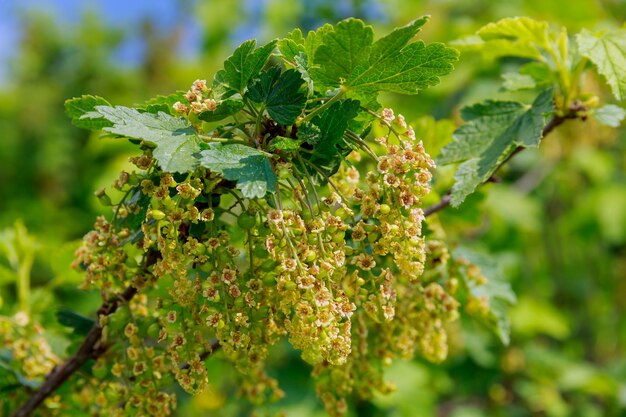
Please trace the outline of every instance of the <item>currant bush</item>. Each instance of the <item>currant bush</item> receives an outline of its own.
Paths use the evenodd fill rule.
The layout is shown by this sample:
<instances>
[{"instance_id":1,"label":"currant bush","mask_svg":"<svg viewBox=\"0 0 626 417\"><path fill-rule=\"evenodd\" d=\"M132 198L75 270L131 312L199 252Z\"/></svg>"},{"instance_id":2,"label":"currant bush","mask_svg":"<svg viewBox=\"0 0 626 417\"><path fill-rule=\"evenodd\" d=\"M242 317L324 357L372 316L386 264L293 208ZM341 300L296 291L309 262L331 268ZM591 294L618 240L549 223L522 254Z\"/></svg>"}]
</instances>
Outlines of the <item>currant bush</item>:
<instances>
[{"instance_id":1,"label":"currant bush","mask_svg":"<svg viewBox=\"0 0 626 417\"><path fill-rule=\"evenodd\" d=\"M283 398L280 382L268 375L266 364L272 348L287 340L311 367L318 395L330 416L345 415L353 398L365 399L395 389L385 378L385 369L397 359L410 359L418 355L436 364L447 358L449 331L462 313L480 318L507 342L505 308L515 300L508 287L490 272L494 266L476 254L446 242L424 226L424 218L449 203L458 204L520 148L532 145L565 119L585 116L586 109L570 90L549 88L541 91L532 105L491 101L464 110L465 123L438 159L446 163L462 162L454 188L436 209L424 208L435 163L403 116L377 103L380 91L416 94L450 72L459 54L440 43L410 42L428 19L423 17L375 41L372 28L353 18L303 35L299 30L262 46L248 40L235 50L211 83L198 78L187 91L157 98L137 108L113 106L100 97L85 96L67 101L66 109L76 125L132 140L141 152L129 159L134 168L121 172L110 188L95 193L101 203L111 208L111 215L98 218L76 254L74 267L85 272L81 289L99 291L104 302L72 365L94 359L86 374L73 374L74 400L93 415L167 416L176 408L175 384L196 395L215 382L207 370L207 360L227 360L238 373L239 393L255 405ZM25 377L64 382L68 363L62 365L26 317L0 321L0 333L14 359L22 363ZM523 40L541 52L558 42L560 55L566 54L563 40L536 21L506 19L490 28L483 44L500 35L507 39L536 31L542 34ZM57 397L47 397L50 414L64 415L64 407ZM556 54L552 70L561 72ZM26 396L17 394L11 401L22 402ZM467 144L468 135L480 142Z\"/></svg>"}]
</instances>

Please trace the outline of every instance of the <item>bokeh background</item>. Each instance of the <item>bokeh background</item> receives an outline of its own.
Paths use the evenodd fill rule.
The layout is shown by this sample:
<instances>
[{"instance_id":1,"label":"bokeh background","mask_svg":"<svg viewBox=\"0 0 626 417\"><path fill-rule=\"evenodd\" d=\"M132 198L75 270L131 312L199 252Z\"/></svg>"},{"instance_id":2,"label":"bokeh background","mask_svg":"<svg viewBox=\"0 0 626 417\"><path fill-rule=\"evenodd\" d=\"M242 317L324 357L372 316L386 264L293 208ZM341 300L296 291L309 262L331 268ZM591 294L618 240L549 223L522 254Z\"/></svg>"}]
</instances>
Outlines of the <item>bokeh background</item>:
<instances>
[{"instance_id":1,"label":"bokeh background","mask_svg":"<svg viewBox=\"0 0 626 417\"><path fill-rule=\"evenodd\" d=\"M118 105L138 104L153 96L187 88L195 78L210 78L238 43L246 39L270 40L298 27L307 30L353 15L369 22L379 35L426 13L433 17L420 37L428 41L450 41L469 34L492 20L523 14L567 26L571 34L582 28L594 29L621 26L626 16L625 0L428 0L299 0L0 0L0 315L12 315L26 302L35 318L45 326L55 352L62 355L77 342L56 323L54 312L63 306L90 315L99 304L98 295L76 290L82 276L68 268L79 239L89 230L97 214L108 214L92 193L112 181L134 150L122 141L109 141L73 127L64 113L63 100L83 94L99 95ZM551 416L626 416L626 135L623 129L603 128L591 121L573 122L560 128L539 151L524 151L502 174L504 183L488 185L458 210L446 209L437 223L451 240L485 250L502 265L519 298L511 312L512 341L505 347L486 330L469 324L457 328L449 360L437 366L418 359L389 368L389 377L399 387L395 394L359 404L354 416ZM440 146L458 123L459 107L489 97L500 97L500 72L520 64L514 60L486 61L477 56L463 55L456 71L439 86L415 97L385 96L382 103L405 113L427 145ZM275 353L272 374L278 377L288 397L271 409L284 409L288 416L323 416L305 365L300 362L298 353L284 346ZM249 415L250 407L235 398L232 372L215 358L210 367L215 386L194 399L182 394L177 415L214 416ZM587 79L585 88L611 101L602 80ZM450 185L452 170L437 171L435 187L443 192ZM28 299L18 299L17 282L31 282Z\"/></svg>"}]
</instances>

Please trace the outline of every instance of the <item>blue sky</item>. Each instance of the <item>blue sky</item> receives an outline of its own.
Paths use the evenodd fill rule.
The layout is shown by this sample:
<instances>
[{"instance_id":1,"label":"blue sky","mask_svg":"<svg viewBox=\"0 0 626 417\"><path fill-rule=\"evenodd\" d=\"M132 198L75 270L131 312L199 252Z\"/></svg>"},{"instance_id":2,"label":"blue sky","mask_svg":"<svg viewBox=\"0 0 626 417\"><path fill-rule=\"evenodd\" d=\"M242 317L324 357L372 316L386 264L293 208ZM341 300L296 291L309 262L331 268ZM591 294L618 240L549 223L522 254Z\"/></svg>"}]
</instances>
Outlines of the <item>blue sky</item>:
<instances>
[{"instance_id":1,"label":"blue sky","mask_svg":"<svg viewBox=\"0 0 626 417\"><path fill-rule=\"evenodd\" d=\"M43 12L54 17L54 21L66 29L78 24L85 11L96 12L106 26L123 28L126 35L125 41L115 55L116 62L122 65L131 66L141 62L144 47L139 32L139 23L148 18L166 32L180 21L184 1L180 0L0 0L0 85L7 82L9 60L18 52L20 33L20 16L31 11ZM247 39L261 36L262 26L258 18L271 0L244 0L242 3L246 18L245 22L233 32L233 43L237 44ZM321 5L333 8L339 17L347 17L354 13L352 0L300 0L304 9L304 21L300 22L306 27L313 28L325 23L316 17L315 8ZM184 16L186 20L179 53L184 57L193 57L199 49L202 35L200 26L188 13ZM379 2L366 0L361 8L369 19L380 20L385 18ZM188 0L192 5L199 0ZM201 0L210 2L219 0Z\"/></svg>"},{"instance_id":2,"label":"blue sky","mask_svg":"<svg viewBox=\"0 0 626 417\"><path fill-rule=\"evenodd\" d=\"M172 27L177 22L180 11L180 0L21 0L0 0L0 83L6 81L8 62L17 52L20 35L19 16L29 11L38 11L45 12L53 16L57 24L70 26L78 23L85 11L94 11L101 17L107 26L127 28L138 27L137 23L148 17L166 30ZM138 36L132 36L131 30L131 36L122 46L118 52L118 61L128 65L136 64L140 59L143 48ZM196 22L190 21L186 28L181 46L183 55L192 55L196 49L200 38L200 30Z\"/></svg>"}]
</instances>

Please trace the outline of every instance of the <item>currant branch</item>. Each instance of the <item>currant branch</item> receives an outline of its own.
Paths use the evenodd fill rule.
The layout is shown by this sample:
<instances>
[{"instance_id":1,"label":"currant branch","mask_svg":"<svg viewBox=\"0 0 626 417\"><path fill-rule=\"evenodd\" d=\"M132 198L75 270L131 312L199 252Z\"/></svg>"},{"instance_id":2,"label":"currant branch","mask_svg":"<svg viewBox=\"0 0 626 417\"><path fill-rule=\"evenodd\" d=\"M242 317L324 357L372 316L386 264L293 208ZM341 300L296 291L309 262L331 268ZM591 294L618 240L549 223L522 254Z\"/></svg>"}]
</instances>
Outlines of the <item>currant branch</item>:
<instances>
[{"instance_id":1,"label":"currant branch","mask_svg":"<svg viewBox=\"0 0 626 417\"><path fill-rule=\"evenodd\" d=\"M579 103L573 103L566 115L556 115L545 125L542 131L542 139L547 136L559 126L569 119L575 119L580 118L584 121L584 116L579 115L586 109ZM452 190L448 190L440 200L436 203L424 210L425 218L440 211L450 205L451 201ZM498 165L494 172L496 172L516 155L526 148L522 146L518 146L513 152ZM494 182L494 176L492 176L481 185L490 182Z\"/></svg>"},{"instance_id":2,"label":"currant branch","mask_svg":"<svg viewBox=\"0 0 626 417\"><path fill-rule=\"evenodd\" d=\"M40 388L32 394L26 402L19 408L12 413L10 417L29 417L43 402L49 396L82 367L84 363L91 359L96 359L104 354L107 350L108 346L102 342L103 328L97 321L86 336L83 342L74 355L69 358L62 364L58 366L48 375ZM139 291L132 285L127 287L120 296L104 301L97 311L97 317L108 316L114 313L124 303L128 303ZM157 252L151 251L144 256L143 274L150 274L149 268L157 262L158 256Z\"/></svg>"}]
</instances>

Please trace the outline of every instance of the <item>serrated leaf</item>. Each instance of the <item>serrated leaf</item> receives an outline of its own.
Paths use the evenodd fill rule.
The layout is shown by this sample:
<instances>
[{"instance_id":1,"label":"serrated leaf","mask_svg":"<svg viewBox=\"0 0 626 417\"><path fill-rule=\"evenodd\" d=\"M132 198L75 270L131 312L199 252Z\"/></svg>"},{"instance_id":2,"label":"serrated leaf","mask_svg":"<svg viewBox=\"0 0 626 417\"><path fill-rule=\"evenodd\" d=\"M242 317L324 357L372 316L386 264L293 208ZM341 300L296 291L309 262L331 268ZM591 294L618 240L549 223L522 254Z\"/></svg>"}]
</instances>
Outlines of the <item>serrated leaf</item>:
<instances>
[{"instance_id":1,"label":"serrated leaf","mask_svg":"<svg viewBox=\"0 0 626 417\"><path fill-rule=\"evenodd\" d=\"M321 137L321 131L319 127L309 122L305 122L298 127L297 133L297 137L311 145L316 145L320 141Z\"/></svg>"},{"instance_id":2,"label":"serrated leaf","mask_svg":"<svg viewBox=\"0 0 626 417\"><path fill-rule=\"evenodd\" d=\"M503 82L503 89L509 91L515 91L527 89L532 89L536 87L535 79L529 75L520 74L520 73L511 72L511 73L502 74Z\"/></svg>"},{"instance_id":3,"label":"serrated leaf","mask_svg":"<svg viewBox=\"0 0 626 417\"><path fill-rule=\"evenodd\" d=\"M310 96L314 93L314 83L309 72L309 68L308 59L304 52L300 52L299 54L294 57L295 64L296 64L295 68L300 74L303 80L306 82Z\"/></svg>"},{"instance_id":4,"label":"serrated leaf","mask_svg":"<svg viewBox=\"0 0 626 417\"><path fill-rule=\"evenodd\" d=\"M622 108L618 106L614 105L607 105L591 111L590 110L590 114L599 122L604 125L616 128L620 126L626 115L626 111Z\"/></svg>"},{"instance_id":5,"label":"serrated leaf","mask_svg":"<svg viewBox=\"0 0 626 417\"><path fill-rule=\"evenodd\" d=\"M256 45L256 40L249 40L242 43L224 63L224 69L217 72L214 79L214 86L223 92L222 97L228 97L237 92L243 95L245 89L250 81L258 76L272 53L276 45L276 41L272 41L265 45L255 49Z\"/></svg>"},{"instance_id":6,"label":"serrated leaf","mask_svg":"<svg viewBox=\"0 0 626 417\"><path fill-rule=\"evenodd\" d=\"M382 90L408 94L417 94L420 90L439 83L439 77L447 74L453 70L452 64L458 60L458 51L438 43L426 45L423 41L407 44L427 21L429 17L423 17L402 28L396 29L390 34L373 43L373 32L370 26L366 26L359 19L349 19L341 22L332 30L321 35L322 43L316 50L310 72L317 87L334 88L341 86L347 89L349 96L370 99Z\"/></svg>"},{"instance_id":7,"label":"serrated leaf","mask_svg":"<svg viewBox=\"0 0 626 417\"><path fill-rule=\"evenodd\" d=\"M323 36L322 44L317 49L314 56L314 64L319 67L313 72L315 81L320 80L323 85L330 87L337 87L341 84L341 80L348 80L357 66L367 60L373 41L374 33L372 27L357 19L351 18L340 22L329 32Z\"/></svg>"},{"instance_id":8,"label":"serrated leaf","mask_svg":"<svg viewBox=\"0 0 626 417\"><path fill-rule=\"evenodd\" d=\"M262 73L260 78L251 84L249 89L247 95L252 101L264 104L265 108L272 119L278 123L284 125L290 125L294 124L297 118L302 112L306 104L307 96L301 88L304 82L297 70L290 69L281 73L279 67L273 67Z\"/></svg>"},{"instance_id":9,"label":"serrated leaf","mask_svg":"<svg viewBox=\"0 0 626 417\"><path fill-rule=\"evenodd\" d=\"M60 309L56 314L57 319L60 324L66 327L69 327L73 329L73 333L79 335L87 335L95 323L95 320L66 309Z\"/></svg>"},{"instance_id":10,"label":"serrated leaf","mask_svg":"<svg viewBox=\"0 0 626 417\"><path fill-rule=\"evenodd\" d=\"M237 113L243 109L244 105L243 100L233 99L226 99L221 101L213 111L209 111L209 110L201 112L198 116L199 119L208 122L213 122L222 120Z\"/></svg>"},{"instance_id":11,"label":"serrated leaf","mask_svg":"<svg viewBox=\"0 0 626 417\"><path fill-rule=\"evenodd\" d=\"M339 167L343 159L350 150L342 139L344 134L348 127L350 121L354 119L357 115L360 107L359 101L348 99L334 104L320 115L313 118L311 123L319 129L319 141L314 145L313 153L307 156L309 161L326 175L329 176L335 173ZM319 175L315 172L310 172L316 176Z\"/></svg>"},{"instance_id":12,"label":"serrated leaf","mask_svg":"<svg viewBox=\"0 0 626 417\"><path fill-rule=\"evenodd\" d=\"M309 31L306 37L304 47L305 47L305 51L310 63L313 59L317 50L323 43L325 36L330 33L334 30L333 26L329 24L325 24L317 29L316 31Z\"/></svg>"},{"instance_id":13,"label":"serrated leaf","mask_svg":"<svg viewBox=\"0 0 626 417\"><path fill-rule=\"evenodd\" d=\"M483 284L479 284L474 280L468 280L464 273L460 275L463 280L465 285L472 297L481 298L485 298L489 306L489 311L487 317L478 317L484 321L487 326L493 330L495 334L499 337L503 344L508 345L510 338L510 326L508 314L508 310L510 306L516 303L516 297L509 284L504 278L500 267L497 262L487 256L464 247L455 249L452 254L453 258L459 258L479 267L481 274L487 281Z\"/></svg>"},{"instance_id":14,"label":"serrated leaf","mask_svg":"<svg viewBox=\"0 0 626 417\"><path fill-rule=\"evenodd\" d=\"M578 45L579 53L590 60L596 67L599 73L604 76L614 95L620 101L626 99L626 29L621 29L600 34L594 34L586 30L581 31L576 37Z\"/></svg>"},{"instance_id":15,"label":"serrated leaf","mask_svg":"<svg viewBox=\"0 0 626 417\"><path fill-rule=\"evenodd\" d=\"M64 105L66 114L71 118L73 124L77 127L92 130L100 130L105 127L111 126L111 123L102 117L85 117L85 115L93 115L96 106L109 106L110 104L104 99L100 97L91 95L83 95L83 96L66 100Z\"/></svg>"},{"instance_id":16,"label":"serrated leaf","mask_svg":"<svg viewBox=\"0 0 626 417\"><path fill-rule=\"evenodd\" d=\"M357 116L360 106L360 101L348 99L343 101L334 103L333 105L320 115L313 118L312 123L320 129L320 140L314 149L317 156L331 156L337 153L336 145L338 144L348 126L349 121L353 119Z\"/></svg>"},{"instance_id":17,"label":"serrated leaf","mask_svg":"<svg viewBox=\"0 0 626 417\"><path fill-rule=\"evenodd\" d=\"M303 142L304 141L291 138L280 136L276 136L270 143L269 148L271 151L278 150L289 152L298 151Z\"/></svg>"},{"instance_id":18,"label":"serrated leaf","mask_svg":"<svg viewBox=\"0 0 626 417\"><path fill-rule=\"evenodd\" d=\"M477 35L486 41L498 39L503 39L516 40L525 43L531 43L544 47L548 45L548 31L549 27L547 22L534 20L528 17L512 17L502 19L497 22L487 24L487 25L478 30Z\"/></svg>"},{"instance_id":19,"label":"serrated leaf","mask_svg":"<svg viewBox=\"0 0 626 417\"><path fill-rule=\"evenodd\" d=\"M547 64L540 62L530 62L520 67L519 74L529 76L534 80L536 87L541 87L546 88L557 81L554 72L549 68Z\"/></svg>"},{"instance_id":20,"label":"serrated leaf","mask_svg":"<svg viewBox=\"0 0 626 417\"><path fill-rule=\"evenodd\" d=\"M237 144L230 144L210 143L209 149L201 150L200 165L214 172L221 174L225 179L237 182L237 188L241 190L242 194L245 198L262 198L269 192L274 192L277 179L273 171L269 160L265 153L248 146Z\"/></svg>"},{"instance_id":21,"label":"serrated leaf","mask_svg":"<svg viewBox=\"0 0 626 417\"><path fill-rule=\"evenodd\" d=\"M451 42L452 46L468 51L481 51L486 58L493 59L505 56L513 56L538 60L543 60L543 50L549 48L549 27L547 22L537 21L527 17L504 18L497 22L489 24L479 29L476 35L467 37Z\"/></svg>"},{"instance_id":22,"label":"serrated leaf","mask_svg":"<svg viewBox=\"0 0 626 417\"><path fill-rule=\"evenodd\" d=\"M485 60L491 60L506 56L513 56L532 59L542 59L541 52L533 44L522 42L517 40L501 39L497 39L486 41L477 35L472 35L452 41L449 45L459 49L462 52L481 52Z\"/></svg>"},{"instance_id":23,"label":"serrated leaf","mask_svg":"<svg viewBox=\"0 0 626 417\"><path fill-rule=\"evenodd\" d=\"M291 63L295 63L295 57L301 53L305 53L305 39L300 29L296 29L291 32L284 38L277 41L277 47L280 52L287 61Z\"/></svg>"},{"instance_id":24,"label":"serrated leaf","mask_svg":"<svg viewBox=\"0 0 626 417\"><path fill-rule=\"evenodd\" d=\"M461 114L466 123L453 133L454 141L443 148L441 154L437 160L440 164L463 162L455 174L455 183L452 189L451 204L456 207L481 184L486 181L517 146L534 147L539 145L545 123L545 115L553 111L552 96L554 92L550 89L541 93L529 107L517 102L490 101L464 108Z\"/></svg>"},{"instance_id":25,"label":"serrated leaf","mask_svg":"<svg viewBox=\"0 0 626 417\"><path fill-rule=\"evenodd\" d=\"M136 139L141 139L156 144L153 155L162 169L167 172L191 172L197 165L197 160L194 155L200 150L200 141L194 129L185 119L172 116L163 112L157 114L141 113L137 110L121 106L112 107L106 106L96 106L96 112L114 125L103 129L104 130L116 134Z\"/></svg>"}]
</instances>

